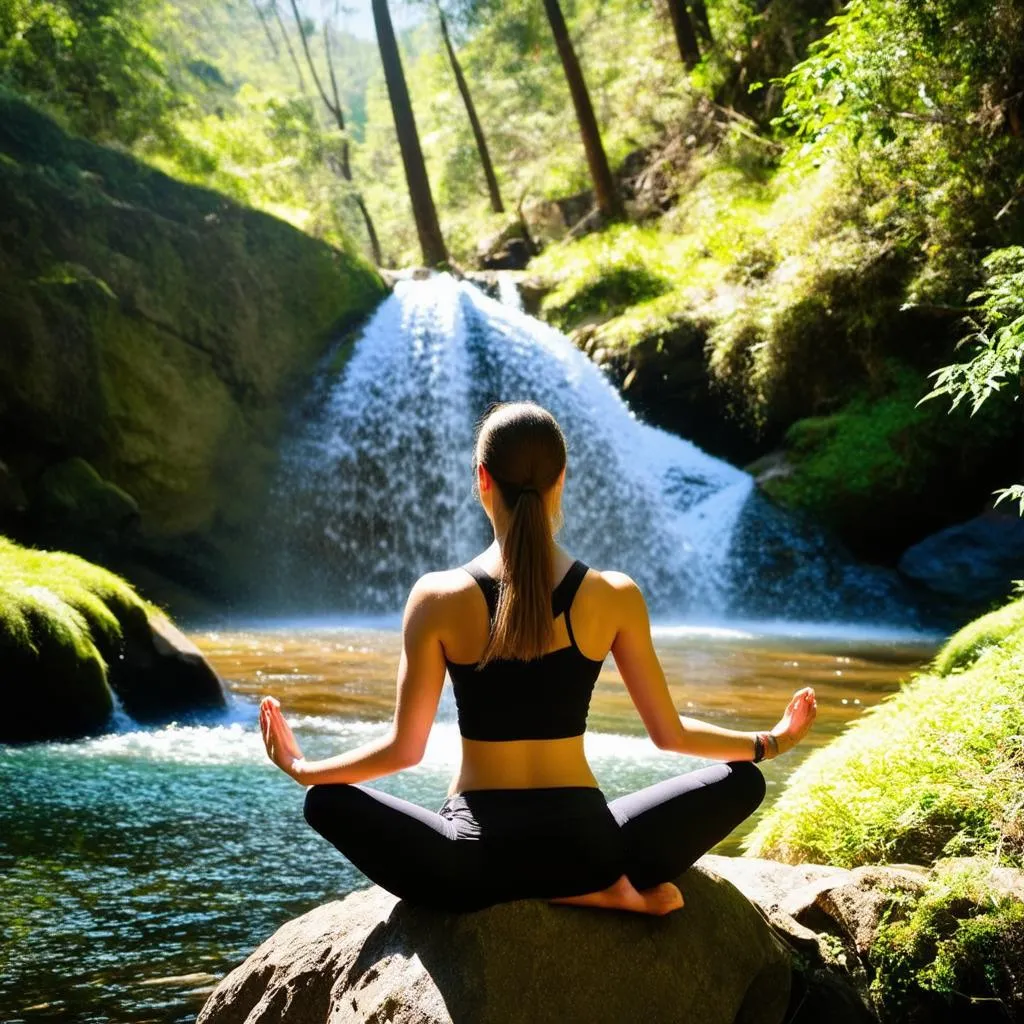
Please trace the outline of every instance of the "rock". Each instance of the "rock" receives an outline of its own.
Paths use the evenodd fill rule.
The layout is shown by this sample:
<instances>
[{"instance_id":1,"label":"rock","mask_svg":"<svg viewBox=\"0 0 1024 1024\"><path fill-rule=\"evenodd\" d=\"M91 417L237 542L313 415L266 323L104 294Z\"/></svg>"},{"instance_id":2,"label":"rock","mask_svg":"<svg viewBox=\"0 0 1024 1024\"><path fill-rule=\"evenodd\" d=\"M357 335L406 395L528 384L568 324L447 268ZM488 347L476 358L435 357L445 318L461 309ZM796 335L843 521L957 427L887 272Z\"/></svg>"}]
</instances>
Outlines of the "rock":
<instances>
[{"instance_id":1,"label":"rock","mask_svg":"<svg viewBox=\"0 0 1024 1024\"><path fill-rule=\"evenodd\" d=\"M965 522L938 531L908 549L899 560L898 570L913 582L958 605L973 608L983 608L995 601L1005 599L1013 580L1024 577L1024 520L1017 515L989 512Z\"/></svg>"},{"instance_id":2,"label":"rock","mask_svg":"<svg viewBox=\"0 0 1024 1024\"><path fill-rule=\"evenodd\" d=\"M110 683L129 715L140 722L164 721L182 714L225 707L226 702L225 691L220 679L199 650L171 621L158 612L151 611L145 620L145 628L127 636L123 659L111 666Z\"/></svg>"},{"instance_id":3,"label":"rock","mask_svg":"<svg viewBox=\"0 0 1024 1024\"><path fill-rule=\"evenodd\" d=\"M28 508L28 500L21 482L15 474L4 462L0 461L0 525L8 520L24 515Z\"/></svg>"},{"instance_id":4,"label":"rock","mask_svg":"<svg viewBox=\"0 0 1024 1024\"><path fill-rule=\"evenodd\" d=\"M788 457L788 453L782 449L776 449L757 459L745 467L745 471L749 473L754 477L756 485L761 488L771 480L788 477L794 472L794 468Z\"/></svg>"},{"instance_id":5,"label":"rock","mask_svg":"<svg viewBox=\"0 0 1024 1024\"><path fill-rule=\"evenodd\" d=\"M525 269L533 255L533 249L526 240L521 238L508 240L501 248L490 253L479 262L483 269L499 270L521 270Z\"/></svg>"},{"instance_id":6,"label":"rock","mask_svg":"<svg viewBox=\"0 0 1024 1024\"><path fill-rule=\"evenodd\" d=\"M536 251L528 234L525 224L519 220L513 220L495 235L481 242L477 252L477 263L482 270L523 270Z\"/></svg>"},{"instance_id":7,"label":"rock","mask_svg":"<svg viewBox=\"0 0 1024 1024\"><path fill-rule=\"evenodd\" d=\"M0 456L27 482L55 463L83 459L107 482L133 498L142 514L137 554L187 584L226 590L251 570L247 527L260 512L286 411L323 356L335 329L363 318L386 292L378 274L352 250L337 250L289 225L211 191L181 183L123 153L69 135L45 115L7 92L0 100L0 413ZM18 539L35 543L34 517L27 517Z\"/></svg>"},{"instance_id":8,"label":"rock","mask_svg":"<svg viewBox=\"0 0 1024 1024\"><path fill-rule=\"evenodd\" d=\"M371 1021L399 1024L536 1024L586 1021L590 1024L670 1024L683 1020L705 1024L781 1022L787 1010L791 972L790 954L747 900L728 882L698 867L679 878L686 902L684 911L659 919L521 901L470 914L445 914L413 908L375 887L318 908L284 926L220 983L199 1015L198 1024L336 1024Z\"/></svg>"},{"instance_id":9,"label":"rock","mask_svg":"<svg viewBox=\"0 0 1024 1024\"><path fill-rule=\"evenodd\" d=\"M144 602L122 579L74 555L25 549L0 537L0 686L7 712L0 716L0 743L76 738L102 731L110 721L116 693L131 716L147 721L166 720L194 710L223 707L225 699L220 681L197 649L158 611Z\"/></svg>"},{"instance_id":10,"label":"rock","mask_svg":"<svg viewBox=\"0 0 1024 1024\"><path fill-rule=\"evenodd\" d=\"M617 343L602 343L600 329L591 341L593 347L606 346L615 354L608 364L612 379L622 389L629 404L644 420L688 439L710 454L741 465L764 453L764 441L731 414L728 397L713 385L707 364L706 345L708 324L700 318L679 313L627 347Z\"/></svg>"},{"instance_id":11,"label":"rock","mask_svg":"<svg viewBox=\"0 0 1024 1024\"><path fill-rule=\"evenodd\" d=\"M78 456L50 466L37 481L34 508L39 518L39 527L67 548L68 535L88 540L115 541L139 524L140 512L137 502L125 491L101 477L90 463Z\"/></svg>"}]
</instances>

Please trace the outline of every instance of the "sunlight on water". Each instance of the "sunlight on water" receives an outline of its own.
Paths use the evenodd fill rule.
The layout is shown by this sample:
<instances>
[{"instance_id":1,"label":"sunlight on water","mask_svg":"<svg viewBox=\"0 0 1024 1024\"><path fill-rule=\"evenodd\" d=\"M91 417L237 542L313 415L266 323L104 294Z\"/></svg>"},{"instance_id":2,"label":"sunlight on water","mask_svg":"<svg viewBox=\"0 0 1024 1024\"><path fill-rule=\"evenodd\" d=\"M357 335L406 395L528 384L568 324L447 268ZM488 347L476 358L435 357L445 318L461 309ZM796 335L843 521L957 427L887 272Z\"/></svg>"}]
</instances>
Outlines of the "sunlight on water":
<instances>
[{"instance_id":1,"label":"sunlight on water","mask_svg":"<svg viewBox=\"0 0 1024 1024\"><path fill-rule=\"evenodd\" d=\"M216 631L194 637L231 684L233 695L226 714L142 729L117 712L114 732L86 740L0 748L0 929L5 957L0 958L0 1021L190 1021L214 983L283 922L367 882L303 823L301 789L268 764L256 726L257 698L267 691L279 696L307 756L327 756L382 734L391 715L399 640L396 630L350 624L329 629ZM678 710L737 728L767 727L774 721L791 690L810 681L818 688L820 717L807 748L765 766L770 802L801 757L897 688L899 679L930 655L927 637L816 636L805 643L761 634L751 625L740 628L669 626L656 630L656 642ZM609 799L688 769L698 762L659 751L647 738L611 664L598 680L585 747L596 775ZM448 687L422 765L373 784L430 808L440 807L457 763L460 742ZM736 851L735 835L723 849Z\"/></svg>"}]
</instances>

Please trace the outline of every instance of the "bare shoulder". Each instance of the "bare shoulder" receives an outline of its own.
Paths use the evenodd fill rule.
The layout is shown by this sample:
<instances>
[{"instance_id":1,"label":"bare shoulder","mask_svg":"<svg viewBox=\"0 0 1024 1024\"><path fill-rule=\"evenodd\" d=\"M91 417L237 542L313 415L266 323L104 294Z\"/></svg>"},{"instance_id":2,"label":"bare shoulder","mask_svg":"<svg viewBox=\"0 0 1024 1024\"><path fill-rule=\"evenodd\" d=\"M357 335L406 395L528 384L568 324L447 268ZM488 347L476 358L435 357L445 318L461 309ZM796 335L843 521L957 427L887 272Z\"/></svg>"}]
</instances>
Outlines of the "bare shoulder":
<instances>
[{"instance_id":1,"label":"bare shoulder","mask_svg":"<svg viewBox=\"0 0 1024 1024\"><path fill-rule=\"evenodd\" d=\"M592 570L609 591L622 592L629 592L639 589L635 581L627 574L623 572L614 570L596 570Z\"/></svg>"},{"instance_id":2,"label":"bare shoulder","mask_svg":"<svg viewBox=\"0 0 1024 1024\"><path fill-rule=\"evenodd\" d=\"M645 614L646 604L639 586L633 578L624 572L613 570L593 570L591 574L594 578L595 592L606 608L613 610L618 619L628 619Z\"/></svg>"},{"instance_id":3,"label":"bare shoulder","mask_svg":"<svg viewBox=\"0 0 1024 1024\"><path fill-rule=\"evenodd\" d=\"M471 576L463 570L457 568L453 569L428 572L418 578L411 589L409 600L409 606L426 606L437 607L450 604L461 599L464 595L471 592L476 585Z\"/></svg>"},{"instance_id":4,"label":"bare shoulder","mask_svg":"<svg viewBox=\"0 0 1024 1024\"><path fill-rule=\"evenodd\" d=\"M408 623L413 617L421 623L429 623L432 627L444 629L450 624L459 622L475 608L473 592L479 589L474 579L462 568L428 572L418 578L411 589L406 607L405 619Z\"/></svg>"}]
</instances>

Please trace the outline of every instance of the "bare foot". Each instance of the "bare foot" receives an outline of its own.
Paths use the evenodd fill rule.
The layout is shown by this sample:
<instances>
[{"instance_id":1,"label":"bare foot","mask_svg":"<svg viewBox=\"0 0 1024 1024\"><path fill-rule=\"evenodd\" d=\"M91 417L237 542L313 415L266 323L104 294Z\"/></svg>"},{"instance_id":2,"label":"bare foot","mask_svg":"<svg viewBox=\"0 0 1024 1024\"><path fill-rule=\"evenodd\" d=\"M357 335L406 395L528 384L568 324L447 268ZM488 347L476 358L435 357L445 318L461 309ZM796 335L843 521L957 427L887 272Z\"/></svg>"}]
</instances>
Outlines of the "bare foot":
<instances>
[{"instance_id":1,"label":"bare foot","mask_svg":"<svg viewBox=\"0 0 1024 1024\"><path fill-rule=\"evenodd\" d=\"M622 910L657 916L662 916L681 908L684 904L682 895L678 887L671 883L664 883L645 890L637 890L626 876L622 876L618 881L605 890L580 896L551 899L549 902L570 905Z\"/></svg>"}]
</instances>

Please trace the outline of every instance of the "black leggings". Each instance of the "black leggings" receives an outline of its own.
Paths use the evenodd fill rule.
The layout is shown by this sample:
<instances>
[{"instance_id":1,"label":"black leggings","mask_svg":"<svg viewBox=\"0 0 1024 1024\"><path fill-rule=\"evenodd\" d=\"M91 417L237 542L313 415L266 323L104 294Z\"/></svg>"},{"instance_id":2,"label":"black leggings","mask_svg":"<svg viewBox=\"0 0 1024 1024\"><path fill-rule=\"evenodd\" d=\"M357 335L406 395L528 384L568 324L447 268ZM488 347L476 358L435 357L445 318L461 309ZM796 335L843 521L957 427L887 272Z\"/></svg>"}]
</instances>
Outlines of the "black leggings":
<instances>
[{"instance_id":1,"label":"black leggings","mask_svg":"<svg viewBox=\"0 0 1024 1024\"><path fill-rule=\"evenodd\" d=\"M712 765L659 783L607 803L600 789L588 787L476 790L448 798L438 814L380 791L359 785L322 785L310 787L305 798L305 820L371 880L408 902L446 910L473 910L516 899L583 895L607 888L625 874L638 890L674 879L759 807L766 790L761 771L749 761Z\"/></svg>"}]
</instances>

